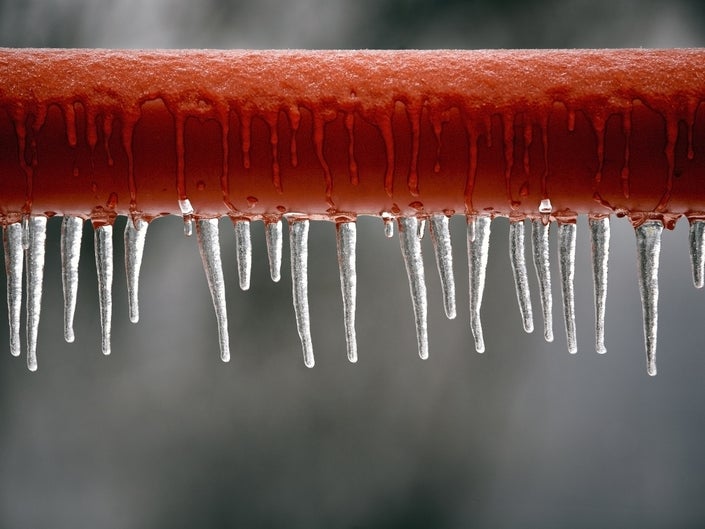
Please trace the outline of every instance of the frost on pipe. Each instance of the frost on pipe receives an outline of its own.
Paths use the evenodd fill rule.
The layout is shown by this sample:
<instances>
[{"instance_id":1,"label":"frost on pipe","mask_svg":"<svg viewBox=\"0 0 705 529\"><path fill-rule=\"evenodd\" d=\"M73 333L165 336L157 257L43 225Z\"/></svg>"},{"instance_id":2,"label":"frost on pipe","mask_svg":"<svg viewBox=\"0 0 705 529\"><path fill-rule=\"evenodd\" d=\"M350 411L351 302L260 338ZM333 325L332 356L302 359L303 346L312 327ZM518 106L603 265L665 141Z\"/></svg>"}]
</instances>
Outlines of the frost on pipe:
<instances>
[{"instance_id":1,"label":"frost on pipe","mask_svg":"<svg viewBox=\"0 0 705 529\"><path fill-rule=\"evenodd\" d=\"M166 214L182 215L187 236L195 226L219 323L222 359L230 354L216 219L227 215L235 226L240 287L250 287L250 221L265 221L272 280L280 279L283 220L289 222L293 237L295 309L307 365L313 365L305 271L305 229L310 219L337 223L349 359L356 360L354 223L360 214L383 218L385 236L391 237L397 222L408 269L421 357L428 355L422 259L417 241L429 219L449 318L456 313L452 255L444 217L460 214L467 216L471 325L477 351L486 349L480 319L491 219L508 216L512 224L511 255L525 329L533 327L524 256L524 219L532 220L532 241L546 340L553 340L548 232L555 221L561 228L561 278L570 352L576 350L572 293L574 224L578 214L590 217L596 291L596 350L604 352L604 312L610 216L628 217L637 229L640 280L655 293L658 258L653 235L685 216L689 221L695 286L703 285L705 194L705 117L700 103L705 97L705 50L459 51L129 51L0 49L0 220L4 229L11 353L19 354L23 269L27 278L28 359L32 368L41 295L44 219L59 214L68 219L64 228L65 339L72 340L81 220L90 220L98 232L104 353L110 350L111 227L118 214L131 216L125 235L131 321L138 320L137 282L148 222ZM655 374L656 295L644 297L649 373Z\"/></svg>"}]
</instances>

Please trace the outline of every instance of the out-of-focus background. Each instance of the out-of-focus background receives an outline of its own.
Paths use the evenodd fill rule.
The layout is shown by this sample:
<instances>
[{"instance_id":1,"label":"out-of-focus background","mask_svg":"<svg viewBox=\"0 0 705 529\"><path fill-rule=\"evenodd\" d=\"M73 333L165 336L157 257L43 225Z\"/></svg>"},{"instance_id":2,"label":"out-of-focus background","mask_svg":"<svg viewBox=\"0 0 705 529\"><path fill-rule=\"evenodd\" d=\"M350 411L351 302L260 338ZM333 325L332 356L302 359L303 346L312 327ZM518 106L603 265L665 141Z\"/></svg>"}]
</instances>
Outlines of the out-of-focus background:
<instances>
[{"instance_id":1,"label":"out-of-focus background","mask_svg":"<svg viewBox=\"0 0 705 529\"><path fill-rule=\"evenodd\" d=\"M75 344L62 342L58 219L51 220L37 374L28 373L23 359L9 356L6 324L0 330L0 470L0 527L104 528L213 527L556 527L703 527L705 523L705 420L704 294L691 286L685 221L663 236L658 377L646 376L632 228L624 220L614 220L607 316L607 355L594 353L591 275L585 218L579 224L577 277L578 355L566 351L554 268L554 344L542 341L539 317L534 335L523 334L510 277L506 219L494 222L483 316L488 353L475 354L468 322L464 219L452 219L459 313L456 321L445 321L428 237L424 240L429 290L431 359L419 361L407 284L397 240L385 240L379 219L359 220L358 365L346 361L333 225L315 222L311 227L310 286L312 328L317 364L313 371L304 367L294 321L286 253L282 283L273 285L268 277L262 225L253 225L254 267L251 291L237 289L233 236L228 222L221 223L234 359L226 366L218 358L215 322L195 240L183 237L180 219L159 219L150 229L142 275L140 324L128 323L122 250L117 247L112 357L101 356L91 232L85 230ZM292 48L679 47L705 44L705 4L697 1L563 1L299 0L293 1L79 0L0 0L0 46ZM534 307L538 314L537 284L530 268ZM115 231L118 242L125 221L121 218Z\"/></svg>"}]
</instances>

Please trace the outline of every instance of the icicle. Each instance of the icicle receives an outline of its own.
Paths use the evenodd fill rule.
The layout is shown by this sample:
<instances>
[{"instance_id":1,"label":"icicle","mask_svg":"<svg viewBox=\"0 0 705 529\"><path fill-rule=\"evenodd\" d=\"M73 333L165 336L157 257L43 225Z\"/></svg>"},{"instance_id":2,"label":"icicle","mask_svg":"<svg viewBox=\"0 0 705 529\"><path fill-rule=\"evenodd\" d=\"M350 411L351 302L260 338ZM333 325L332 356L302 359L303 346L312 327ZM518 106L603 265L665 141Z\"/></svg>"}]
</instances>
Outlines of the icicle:
<instances>
[{"instance_id":1,"label":"icicle","mask_svg":"<svg viewBox=\"0 0 705 529\"><path fill-rule=\"evenodd\" d=\"M280 281L280 273L282 258L282 224L280 220L275 222L266 222L265 227L265 231L266 243L269 261L270 275L272 280L276 282Z\"/></svg>"},{"instance_id":2,"label":"icicle","mask_svg":"<svg viewBox=\"0 0 705 529\"><path fill-rule=\"evenodd\" d=\"M394 235L394 224L392 216L383 216L384 230L384 234L386 238L392 238Z\"/></svg>"},{"instance_id":3,"label":"icicle","mask_svg":"<svg viewBox=\"0 0 705 529\"><path fill-rule=\"evenodd\" d=\"M514 280L517 299L521 315L524 329L527 333L533 332L533 317L525 259L525 248L524 239L525 237L523 220L516 222L510 222L509 243L511 263Z\"/></svg>"},{"instance_id":4,"label":"icicle","mask_svg":"<svg viewBox=\"0 0 705 529\"><path fill-rule=\"evenodd\" d=\"M19 356L21 347L20 336L20 327L21 309L23 288L22 281L22 274L24 261L23 248L23 228L21 223L14 223L5 226L3 237L7 283L7 297L9 324L10 351L13 356Z\"/></svg>"},{"instance_id":5,"label":"icicle","mask_svg":"<svg viewBox=\"0 0 705 529\"><path fill-rule=\"evenodd\" d=\"M290 224L290 248L291 262L292 292L297 328L302 344L305 365L310 368L314 367L315 363L313 352L311 336L308 297L308 279L307 275L308 247L309 219L293 219Z\"/></svg>"},{"instance_id":6,"label":"icicle","mask_svg":"<svg viewBox=\"0 0 705 529\"><path fill-rule=\"evenodd\" d=\"M193 226L193 218L194 210L188 198L178 200L178 204L183 217L184 223L184 234L188 237L192 236Z\"/></svg>"},{"instance_id":7,"label":"icicle","mask_svg":"<svg viewBox=\"0 0 705 529\"><path fill-rule=\"evenodd\" d=\"M64 303L64 335L66 342L73 343L75 338L73 326L76 305L79 274L79 265L83 225L83 219L75 216L63 216L61 231L61 240L62 280Z\"/></svg>"},{"instance_id":8,"label":"icicle","mask_svg":"<svg viewBox=\"0 0 705 529\"><path fill-rule=\"evenodd\" d=\"M43 216L32 216L29 220L27 230L28 241L29 245L26 251L27 272L26 276L27 288L27 301L26 305L27 317L26 329L27 335L27 364L30 371L37 371L37 360L36 355L38 326L40 317L43 282L47 218Z\"/></svg>"},{"instance_id":9,"label":"icicle","mask_svg":"<svg viewBox=\"0 0 705 529\"><path fill-rule=\"evenodd\" d=\"M350 362L358 362L355 323L356 299L356 222L342 222L337 225L337 252L344 312L344 320L348 358Z\"/></svg>"},{"instance_id":10,"label":"icicle","mask_svg":"<svg viewBox=\"0 0 705 529\"><path fill-rule=\"evenodd\" d=\"M419 239L423 239L426 229L426 223L427 225L426 219L419 219L418 222L418 235Z\"/></svg>"},{"instance_id":11,"label":"icicle","mask_svg":"<svg viewBox=\"0 0 705 529\"><path fill-rule=\"evenodd\" d=\"M663 224L659 221L650 220L635 229L637 250L639 286L642 303L645 341L647 358L647 371L650 376L655 376L657 372L656 358L658 314L657 310L659 293L658 288L658 274L661 238Z\"/></svg>"},{"instance_id":12,"label":"icicle","mask_svg":"<svg viewBox=\"0 0 705 529\"><path fill-rule=\"evenodd\" d=\"M608 265L610 234L610 220L608 216L601 218L593 218L589 219L589 223L591 234L592 262L594 286L595 312L596 351L601 354L605 354L606 350L604 343L605 321L605 313L608 275Z\"/></svg>"},{"instance_id":13,"label":"icicle","mask_svg":"<svg viewBox=\"0 0 705 529\"><path fill-rule=\"evenodd\" d=\"M566 332L568 350L571 355L577 353L577 348L575 322L574 291L575 259L576 237L576 224L572 223L567 223L563 224L559 224L559 270L561 278L561 283L563 299L563 308Z\"/></svg>"},{"instance_id":14,"label":"icicle","mask_svg":"<svg viewBox=\"0 0 705 529\"><path fill-rule=\"evenodd\" d=\"M236 238L236 253L240 288L244 291L249 289L250 283L252 256L252 251L250 231L250 221L246 220L239 220L234 222L234 227Z\"/></svg>"},{"instance_id":15,"label":"icicle","mask_svg":"<svg viewBox=\"0 0 705 529\"><path fill-rule=\"evenodd\" d=\"M549 237L550 223L544 223L542 219L533 219L532 225L533 260L539 286L544 325L544 339L548 342L552 342L554 338L553 334L552 315L552 299L550 266Z\"/></svg>"},{"instance_id":16,"label":"icicle","mask_svg":"<svg viewBox=\"0 0 705 529\"><path fill-rule=\"evenodd\" d=\"M125 262L127 281L129 320L136 324L139 320L139 278L146 236L149 223L141 218L128 218L126 224L124 234Z\"/></svg>"},{"instance_id":17,"label":"icicle","mask_svg":"<svg viewBox=\"0 0 705 529\"><path fill-rule=\"evenodd\" d=\"M99 307L102 335L101 348L104 355L109 355L111 351L111 329L112 305L113 261L113 230L112 225L102 225L96 228L94 245L95 257L98 280Z\"/></svg>"},{"instance_id":18,"label":"icicle","mask_svg":"<svg viewBox=\"0 0 705 529\"><path fill-rule=\"evenodd\" d=\"M705 221L701 220L695 220L690 223L689 232L689 242L693 281L695 288L702 288L705 281Z\"/></svg>"},{"instance_id":19,"label":"icicle","mask_svg":"<svg viewBox=\"0 0 705 529\"><path fill-rule=\"evenodd\" d=\"M408 276L413 309L414 310L416 327L419 356L423 359L428 359L427 312L427 298L423 264L420 241L418 235L418 221L416 217L399 217L398 225L401 248Z\"/></svg>"},{"instance_id":20,"label":"icicle","mask_svg":"<svg viewBox=\"0 0 705 529\"><path fill-rule=\"evenodd\" d=\"M435 254L436 262L440 277L443 295L444 306L446 315L449 319L454 319L456 315L455 284L454 279L452 249L449 228L449 220L446 214L435 214L431 217L430 232Z\"/></svg>"},{"instance_id":21,"label":"icicle","mask_svg":"<svg viewBox=\"0 0 705 529\"><path fill-rule=\"evenodd\" d=\"M198 219L196 227L199 250L216 315L219 337L220 356L222 361L230 362L230 348L224 277L222 267L219 237L218 219Z\"/></svg>"},{"instance_id":22,"label":"icicle","mask_svg":"<svg viewBox=\"0 0 705 529\"><path fill-rule=\"evenodd\" d=\"M491 221L490 217L482 216L469 220L467 230L467 245L468 261L471 328L475 341L475 348L478 353L484 353L485 347L480 314L483 294L484 290L489 248Z\"/></svg>"}]
</instances>

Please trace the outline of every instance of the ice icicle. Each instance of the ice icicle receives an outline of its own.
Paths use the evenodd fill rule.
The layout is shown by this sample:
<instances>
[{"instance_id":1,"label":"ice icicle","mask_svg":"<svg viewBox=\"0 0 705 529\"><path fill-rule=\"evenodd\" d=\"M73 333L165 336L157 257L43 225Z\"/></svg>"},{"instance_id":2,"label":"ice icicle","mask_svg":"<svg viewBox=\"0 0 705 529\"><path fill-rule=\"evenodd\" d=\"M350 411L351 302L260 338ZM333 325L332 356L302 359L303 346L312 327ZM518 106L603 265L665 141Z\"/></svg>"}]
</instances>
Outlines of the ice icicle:
<instances>
[{"instance_id":1,"label":"ice icicle","mask_svg":"<svg viewBox=\"0 0 705 529\"><path fill-rule=\"evenodd\" d=\"M102 334L101 345L103 355L109 355L111 351L111 329L112 307L113 263L113 229L111 224L98 226L95 231L95 237L94 248L98 282L99 308Z\"/></svg>"},{"instance_id":2,"label":"ice icicle","mask_svg":"<svg viewBox=\"0 0 705 529\"><path fill-rule=\"evenodd\" d=\"M532 224L533 260L539 286L541 303L544 323L544 339L548 342L552 342L554 338L552 320L552 299L550 265L549 238L550 224L549 222L544 223L542 219L533 219Z\"/></svg>"},{"instance_id":3,"label":"ice icicle","mask_svg":"<svg viewBox=\"0 0 705 529\"><path fill-rule=\"evenodd\" d=\"M418 221L416 217L399 217L398 226L401 249L409 281L410 291L415 319L419 355L423 360L428 358L427 308L427 296L421 247L421 242L418 236Z\"/></svg>"},{"instance_id":4,"label":"ice icicle","mask_svg":"<svg viewBox=\"0 0 705 529\"><path fill-rule=\"evenodd\" d=\"M610 234L610 221L609 217L603 217L601 218L591 218L589 222L591 237L592 260L593 278L594 282L596 350L599 354L604 354L606 350L604 342L605 324L605 313L608 275L608 265Z\"/></svg>"},{"instance_id":5,"label":"ice icicle","mask_svg":"<svg viewBox=\"0 0 705 529\"><path fill-rule=\"evenodd\" d=\"M198 245L208 285L215 311L218 329L220 354L221 360L225 362L230 361L230 348L224 277L222 266L219 236L218 218L211 219L198 219L196 226Z\"/></svg>"},{"instance_id":6,"label":"ice icicle","mask_svg":"<svg viewBox=\"0 0 705 529\"><path fill-rule=\"evenodd\" d=\"M392 238L394 235L394 225L393 218L389 216L383 216L384 230L384 234L386 238Z\"/></svg>"},{"instance_id":7,"label":"ice icicle","mask_svg":"<svg viewBox=\"0 0 705 529\"><path fill-rule=\"evenodd\" d=\"M190 201L188 198L178 200L178 205L182 214L184 222L184 234L189 237L192 235L193 225L193 220L194 210Z\"/></svg>"},{"instance_id":8,"label":"ice icicle","mask_svg":"<svg viewBox=\"0 0 705 529\"><path fill-rule=\"evenodd\" d=\"M445 311L446 315L450 320L456 318L456 305L452 250L449 228L449 219L447 215L443 214L435 214L431 217L430 232L434 250L436 262L440 277Z\"/></svg>"},{"instance_id":9,"label":"ice icicle","mask_svg":"<svg viewBox=\"0 0 705 529\"><path fill-rule=\"evenodd\" d=\"M129 320L134 323L139 322L139 278L147 230L149 225L148 222L140 218L132 219L128 218L126 224L124 233L125 263L127 282Z\"/></svg>"},{"instance_id":10,"label":"ice icicle","mask_svg":"<svg viewBox=\"0 0 705 529\"><path fill-rule=\"evenodd\" d=\"M74 342L75 338L73 327L77 296L79 273L79 265L83 227L83 219L75 216L63 216L61 231L61 260L64 307L64 335L66 342Z\"/></svg>"},{"instance_id":11,"label":"ice icicle","mask_svg":"<svg viewBox=\"0 0 705 529\"><path fill-rule=\"evenodd\" d=\"M528 333L533 332L533 317L525 258L525 230L523 221L510 222L509 233L509 244L511 264L515 285L516 293L524 330Z\"/></svg>"},{"instance_id":12,"label":"ice icicle","mask_svg":"<svg viewBox=\"0 0 705 529\"><path fill-rule=\"evenodd\" d=\"M358 362L355 323L356 299L356 222L342 222L337 225L337 253L340 276L344 315L344 321L348 358L350 362Z\"/></svg>"},{"instance_id":13,"label":"ice icicle","mask_svg":"<svg viewBox=\"0 0 705 529\"><path fill-rule=\"evenodd\" d=\"M265 222L265 234L271 279L275 282L280 281L280 274L282 258L282 221L276 221L274 222Z\"/></svg>"},{"instance_id":14,"label":"ice icicle","mask_svg":"<svg viewBox=\"0 0 705 529\"><path fill-rule=\"evenodd\" d=\"M695 288L702 288L705 282L705 220L698 220L691 221L689 229L689 242L693 281Z\"/></svg>"},{"instance_id":15,"label":"ice icicle","mask_svg":"<svg viewBox=\"0 0 705 529\"><path fill-rule=\"evenodd\" d=\"M23 250L23 228L21 223L14 223L5 226L3 236L5 259L5 266L7 278L7 297L9 324L10 353L14 356L19 356L21 348L20 335L21 304L23 291L22 278L24 259Z\"/></svg>"},{"instance_id":16,"label":"ice icicle","mask_svg":"<svg viewBox=\"0 0 705 529\"><path fill-rule=\"evenodd\" d=\"M309 219L293 219L290 223L290 243L292 290L293 301L298 332L301 340L305 365L310 368L314 367L315 363L311 338L308 296L308 279L307 275Z\"/></svg>"},{"instance_id":17,"label":"ice icicle","mask_svg":"<svg viewBox=\"0 0 705 529\"><path fill-rule=\"evenodd\" d=\"M32 216L29 220L27 228L28 245L25 256L27 267L26 279L27 285L27 300L26 304L27 320L26 330L27 336L27 365L30 371L36 371L37 367L37 358L36 358L38 327L40 317L44 270L47 217L41 216Z\"/></svg>"},{"instance_id":18,"label":"ice icicle","mask_svg":"<svg viewBox=\"0 0 705 529\"><path fill-rule=\"evenodd\" d=\"M252 258L252 250L250 230L250 221L246 220L236 220L234 225L236 248L236 252L239 280L239 285L242 291L248 290L250 286L250 282Z\"/></svg>"},{"instance_id":19,"label":"ice icicle","mask_svg":"<svg viewBox=\"0 0 705 529\"><path fill-rule=\"evenodd\" d=\"M656 359L658 314L657 310L659 293L658 288L658 274L661 239L663 225L660 221L650 220L635 228L637 251L639 286L642 304L644 333L647 358L647 371L650 376L655 376L657 372Z\"/></svg>"},{"instance_id":20,"label":"ice icicle","mask_svg":"<svg viewBox=\"0 0 705 529\"><path fill-rule=\"evenodd\" d=\"M574 284L575 266L576 230L576 223L566 223L564 224L559 224L559 269L561 280L561 286L563 298L563 308L567 341L567 345L569 353L573 354L577 353L576 329L575 324Z\"/></svg>"},{"instance_id":21,"label":"ice icicle","mask_svg":"<svg viewBox=\"0 0 705 529\"><path fill-rule=\"evenodd\" d=\"M484 290L489 248L491 221L490 217L482 216L468 219L467 232L467 244L468 262L471 329L475 340L475 348L478 353L484 353L485 347L480 314L483 294Z\"/></svg>"}]
</instances>

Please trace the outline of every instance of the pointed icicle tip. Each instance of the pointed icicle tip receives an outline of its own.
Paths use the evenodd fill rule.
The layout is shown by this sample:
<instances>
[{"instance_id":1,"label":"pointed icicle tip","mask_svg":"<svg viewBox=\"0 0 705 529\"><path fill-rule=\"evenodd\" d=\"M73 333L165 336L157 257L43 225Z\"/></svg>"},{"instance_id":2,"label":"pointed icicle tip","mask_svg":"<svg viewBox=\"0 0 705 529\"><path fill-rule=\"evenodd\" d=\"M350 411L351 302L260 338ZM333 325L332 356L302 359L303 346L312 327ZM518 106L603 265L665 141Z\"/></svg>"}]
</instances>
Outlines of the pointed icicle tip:
<instances>
[{"instance_id":1,"label":"pointed icicle tip","mask_svg":"<svg viewBox=\"0 0 705 529\"><path fill-rule=\"evenodd\" d=\"M468 262L471 329L475 340L475 348L478 353L483 353L485 349L484 339L481 321L481 307L485 284L487 264L488 260L491 222L491 218L486 216L468 218L467 230L467 246Z\"/></svg>"},{"instance_id":2,"label":"pointed icicle tip","mask_svg":"<svg viewBox=\"0 0 705 529\"><path fill-rule=\"evenodd\" d=\"M662 222L655 220L648 220L635 229L637 252L639 287L642 304L643 322L647 360L647 371L650 376L655 376L657 372L656 363L657 333L658 321L658 299L659 295L658 282L658 275L661 240L663 226Z\"/></svg>"},{"instance_id":3,"label":"pointed icicle tip","mask_svg":"<svg viewBox=\"0 0 705 529\"><path fill-rule=\"evenodd\" d=\"M534 329L533 324L533 314L529 288L528 277L525 260L525 229L523 220L515 222L510 222L509 239L509 245L511 264L515 286L516 294L523 325L524 331L528 333L532 333Z\"/></svg>"},{"instance_id":4,"label":"pointed icicle tip","mask_svg":"<svg viewBox=\"0 0 705 529\"><path fill-rule=\"evenodd\" d=\"M305 366L311 368L315 365L311 336L308 296L308 276L307 272L308 258L308 245L309 219L291 219L290 224L290 250L291 260L292 294L297 327L302 345Z\"/></svg>"},{"instance_id":5,"label":"pointed icicle tip","mask_svg":"<svg viewBox=\"0 0 705 529\"><path fill-rule=\"evenodd\" d=\"M337 225L337 253L340 277L344 316L344 322L348 360L354 364L358 359L355 325L356 299L356 286L357 282L356 269L356 222L342 222Z\"/></svg>"},{"instance_id":6,"label":"pointed icicle tip","mask_svg":"<svg viewBox=\"0 0 705 529\"><path fill-rule=\"evenodd\" d=\"M64 216L61 228L61 262L64 305L64 333L65 341L69 343L74 342L75 338L73 325L77 299L77 293L79 277L79 266L83 228L83 219L75 216Z\"/></svg>"},{"instance_id":7,"label":"pointed icicle tip","mask_svg":"<svg viewBox=\"0 0 705 529\"><path fill-rule=\"evenodd\" d=\"M427 321L427 296L421 247L421 242L418 236L418 221L416 217L399 217L398 226L401 250L408 276L413 311L415 316L415 322L419 355L421 359L427 359L429 355Z\"/></svg>"},{"instance_id":8,"label":"pointed icicle tip","mask_svg":"<svg viewBox=\"0 0 705 529\"><path fill-rule=\"evenodd\" d=\"M225 286L222 265L219 237L218 219L198 219L196 226L198 244L203 266L216 315L219 337L220 357L223 362L230 362L230 348Z\"/></svg>"},{"instance_id":9,"label":"pointed icicle tip","mask_svg":"<svg viewBox=\"0 0 705 529\"><path fill-rule=\"evenodd\" d=\"M139 320L139 279L147 231L149 225L148 222L140 218L132 219L128 218L126 224L124 234L125 262L128 296L128 308L129 318L132 323L137 323Z\"/></svg>"},{"instance_id":10,"label":"pointed icicle tip","mask_svg":"<svg viewBox=\"0 0 705 529\"><path fill-rule=\"evenodd\" d=\"M452 319L456 318L456 299L451 239L449 228L449 218L444 214L435 214L431 217L430 232L438 271L440 276L444 307L447 318Z\"/></svg>"}]
</instances>

